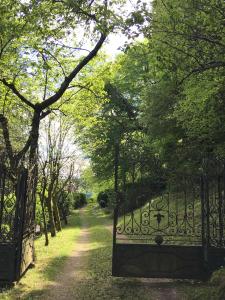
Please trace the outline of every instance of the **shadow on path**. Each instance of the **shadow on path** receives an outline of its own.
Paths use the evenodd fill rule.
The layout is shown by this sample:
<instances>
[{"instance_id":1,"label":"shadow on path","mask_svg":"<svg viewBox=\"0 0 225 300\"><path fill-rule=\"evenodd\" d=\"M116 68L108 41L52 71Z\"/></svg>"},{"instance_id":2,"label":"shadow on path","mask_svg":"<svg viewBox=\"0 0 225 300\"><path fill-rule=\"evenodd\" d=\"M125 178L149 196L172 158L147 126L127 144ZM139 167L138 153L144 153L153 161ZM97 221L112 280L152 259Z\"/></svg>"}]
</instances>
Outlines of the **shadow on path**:
<instances>
[{"instance_id":1,"label":"shadow on path","mask_svg":"<svg viewBox=\"0 0 225 300\"><path fill-rule=\"evenodd\" d=\"M81 212L82 228L80 236L76 244L76 247L69 258L66 261L63 267L53 283L44 290L37 290L32 292L23 299L42 299L47 300L51 299L58 300L73 300L87 300L91 299L96 300L114 300L118 299L131 300L184 300L189 299L181 291L183 287L195 288L199 286L199 282L194 284L189 281L179 281L167 279L156 279L116 278L111 276L112 234L107 228L109 228L109 219L104 217L97 211L86 208ZM54 264L54 259L51 263Z\"/></svg>"}]
</instances>

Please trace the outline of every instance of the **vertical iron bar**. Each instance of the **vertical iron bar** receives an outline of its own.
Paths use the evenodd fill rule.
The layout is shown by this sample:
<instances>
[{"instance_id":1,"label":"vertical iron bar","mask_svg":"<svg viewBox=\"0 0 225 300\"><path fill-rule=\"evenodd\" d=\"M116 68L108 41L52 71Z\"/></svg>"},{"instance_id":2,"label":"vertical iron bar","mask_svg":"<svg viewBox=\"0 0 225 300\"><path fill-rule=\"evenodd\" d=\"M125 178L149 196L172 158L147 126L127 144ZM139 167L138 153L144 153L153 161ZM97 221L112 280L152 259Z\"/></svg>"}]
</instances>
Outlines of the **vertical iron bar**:
<instances>
[{"instance_id":1,"label":"vertical iron bar","mask_svg":"<svg viewBox=\"0 0 225 300\"><path fill-rule=\"evenodd\" d=\"M209 256L210 236L210 229L209 216L210 212L209 199L209 189L208 174L207 170L205 170L203 176L203 182L202 186L203 190L201 194L203 194L202 201L203 215L202 220L202 224L204 224L204 228L203 235L204 233L203 240L203 257L204 259L205 267L208 268L209 262Z\"/></svg>"},{"instance_id":2,"label":"vertical iron bar","mask_svg":"<svg viewBox=\"0 0 225 300\"><path fill-rule=\"evenodd\" d=\"M15 280L19 280L19 279L21 275L22 259L22 254L24 227L26 211L27 191L27 189L28 173L26 169L22 169L18 177L16 191L16 209L14 234L14 238L17 245L17 249L15 267L15 276L16 276Z\"/></svg>"},{"instance_id":3,"label":"vertical iron bar","mask_svg":"<svg viewBox=\"0 0 225 300\"><path fill-rule=\"evenodd\" d=\"M115 153L114 170L114 189L115 193L116 201L114 212L114 218L113 235L113 242L115 245L116 241L116 230L118 218L118 206L119 202L118 195L119 190L118 183L118 177L119 159L119 144L117 141L115 144Z\"/></svg>"},{"instance_id":4,"label":"vertical iron bar","mask_svg":"<svg viewBox=\"0 0 225 300\"><path fill-rule=\"evenodd\" d=\"M115 256L116 250L117 232L118 214L118 207L119 203L118 194L119 189L118 178L119 160L119 143L120 142L116 141L115 146L114 169L114 188L116 200L114 211L113 226L113 245L112 264L112 275L114 274L114 270L116 267Z\"/></svg>"},{"instance_id":5,"label":"vertical iron bar","mask_svg":"<svg viewBox=\"0 0 225 300\"><path fill-rule=\"evenodd\" d=\"M131 232L133 235L134 231L134 215L133 210L132 208L131 215Z\"/></svg>"},{"instance_id":6,"label":"vertical iron bar","mask_svg":"<svg viewBox=\"0 0 225 300\"><path fill-rule=\"evenodd\" d=\"M185 223L185 234L187 237L187 194L186 187L187 189L186 184L187 184L186 181L186 177L183 178L184 182L184 198L185 212L184 211L185 215L185 221L184 219Z\"/></svg>"},{"instance_id":7,"label":"vertical iron bar","mask_svg":"<svg viewBox=\"0 0 225 300\"><path fill-rule=\"evenodd\" d=\"M222 246L223 236L223 224L222 207L222 199L221 182L221 177L219 174L218 179L218 208L219 224L219 246Z\"/></svg>"},{"instance_id":8,"label":"vertical iron bar","mask_svg":"<svg viewBox=\"0 0 225 300\"><path fill-rule=\"evenodd\" d=\"M1 174L0 172L0 202L1 200L0 207L0 235L1 233L2 228L3 216L4 203L5 191L5 182L6 180L5 171L2 167L2 170L0 170ZM0 236L0 241L1 239L1 235Z\"/></svg>"},{"instance_id":9,"label":"vertical iron bar","mask_svg":"<svg viewBox=\"0 0 225 300\"><path fill-rule=\"evenodd\" d=\"M168 227L170 227L170 202L169 193L166 194L167 200L168 214ZM172 212L172 209L171 210Z\"/></svg>"},{"instance_id":10,"label":"vertical iron bar","mask_svg":"<svg viewBox=\"0 0 225 300\"><path fill-rule=\"evenodd\" d=\"M195 237L195 201L196 197L195 186L191 178L190 183L192 191L192 217L193 221L192 223L193 229L193 233Z\"/></svg>"},{"instance_id":11,"label":"vertical iron bar","mask_svg":"<svg viewBox=\"0 0 225 300\"><path fill-rule=\"evenodd\" d=\"M208 173L205 177L205 194L206 198L205 196L206 204L206 227L207 241L206 239L207 245L207 249L209 248L210 244L210 221L209 216L210 218L210 213L209 196L209 186Z\"/></svg>"},{"instance_id":12,"label":"vertical iron bar","mask_svg":"<svg viewBox=\"0 0 225 300\"><path fill-rule=\"evenodd\" d=\"M175 200L176 212L176 234L180 233L179 232L179 220L178 215L179 217L178 208L178 198L179 197L175 196ZM174 200L174 197L173 198Z\"/></svg>"},{"instance_id":13,"label":"vertical iron bar","mask_svg":"<svg viewBox=\"0 0 225 300\"><path fill-rule=\"evenodd\" d=\"M205 221L206 217L205 210L205 194L204 175L202 175L200 179L200 188L201 206L201 224L202 238L203 256L204 263L207 263L206 250L205 252L206 240L206 236Z\"/></svg>"}]
</instances>

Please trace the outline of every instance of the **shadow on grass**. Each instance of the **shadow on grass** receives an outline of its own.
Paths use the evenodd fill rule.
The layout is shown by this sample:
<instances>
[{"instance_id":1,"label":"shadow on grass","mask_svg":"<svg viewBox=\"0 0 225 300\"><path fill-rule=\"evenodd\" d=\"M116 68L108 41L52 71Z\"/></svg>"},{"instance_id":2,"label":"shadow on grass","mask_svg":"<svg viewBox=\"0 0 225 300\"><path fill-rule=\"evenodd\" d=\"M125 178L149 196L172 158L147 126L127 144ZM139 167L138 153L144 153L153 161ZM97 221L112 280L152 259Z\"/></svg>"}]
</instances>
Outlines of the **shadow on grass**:
<instances>
[{"instance_id":1,"label":"shadow on grass","mask_svg":"<svg viewBox=\"0 0 225 300\"><path fill-rule=\"evenodd\" d=\"M46 279L52 281L52 285L46 286L42 289L37 289L23 294L23 286L16 291L16 297L10 299L53 299L51 292L53 290L57 290L57 295L54 300L87 299L107 299L105 300L114 299L134 299L151 300L161 299L165 300L170 299L184 300L189 299L202 299L200 298L190 298L184 295L183 290L188 289L193 290L206 287L204 283L163 279L116 278L111 276L112 237L110 232L102 225L109 225L112 221L102 214L102 212L96 209L84 208L84 216L85 220L91 233L91 242L87 241L91 246L91 250L81 250L74 256L70 256L69 261L71 267L67 273L60 276L58 272L64 273L64 264L69 256L63 256L57 257L51 260L43 271ZM84 263L79 263L82 258L88 258L88 264ZM67 228L74 228L74 224L72 221ZM63 281L61 276L65 277ZM175 294L172 293L176 290Z\"/></svg>"},{"instance_id":2,"label":"shadow on grass","mask_svg":"<svg viewBox=\"0 0 225 300\"><path fill-rule=\"evenodd\" d=\"M48 286L43 290L38 290L32 291L22 298L20 299L52 299L51 290L57 289L57 296L53 298L64 300L77 299L129 299L147 299L151 300L160 299L176 299L180 300L189 299L195 299L185 297L182 293L183 287L195 289L206 285L203 284L193 283L186 281L180 281L161 279L113 278L111 275L111 247L106 245L106 246L87 251L83 251L78 255L74 257L70 257L70 264L75 268L69 273L65 274L65 281L57 280L57 277L52 286ZM76 273L76 265L81 257L89 257L89 264L79 265ZM46 276L51 279L51 273L46 272ZM174 289L177 290L176 295L171 296ZM158 298L159 294L162 295L163 298ZM54 259L50 264L55 264Z\"/></svg>"}]
</instances>

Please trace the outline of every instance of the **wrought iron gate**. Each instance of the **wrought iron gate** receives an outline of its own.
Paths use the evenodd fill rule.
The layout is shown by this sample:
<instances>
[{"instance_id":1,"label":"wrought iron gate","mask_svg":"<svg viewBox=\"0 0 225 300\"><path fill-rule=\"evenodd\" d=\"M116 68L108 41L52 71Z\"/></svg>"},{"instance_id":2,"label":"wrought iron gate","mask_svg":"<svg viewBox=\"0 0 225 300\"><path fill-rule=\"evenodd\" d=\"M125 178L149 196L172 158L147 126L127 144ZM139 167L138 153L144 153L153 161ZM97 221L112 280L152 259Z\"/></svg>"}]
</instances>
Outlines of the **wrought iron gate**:
<instances>
[{"instance_id":1,"label":"wrought iron gate","mask_svg":"<svg viewBox=\"0 0 225 300\"><path fill-rule=\"evenodd\" d=\"M143 206L135 210L127 211L126 201L117 206L114 213L113 261L112 272L113 276L157 277L176 278L203 278L208 276L215 269L225 264L225 239L224 235L225 225L225 175L224 166L221 162L215 161L204 169L204 172L195 176L191 175L177 174L171 177L166 191L150 200Z\"/></svg>"},{"instance_id":2,"label":"wrought iron gate","mask_svg":"<svg viewBox=\"0 0 225 300\"><path fill-rule=\"evenodd\" d=\"M33 257L34 223L34 196L32 186L32 182L29 177L26 169L22 168L17 176L15 176L9 172L5 165L0 164L0 282L10 282L17 281L33 261Z\"/></svg>"}]
</instances>

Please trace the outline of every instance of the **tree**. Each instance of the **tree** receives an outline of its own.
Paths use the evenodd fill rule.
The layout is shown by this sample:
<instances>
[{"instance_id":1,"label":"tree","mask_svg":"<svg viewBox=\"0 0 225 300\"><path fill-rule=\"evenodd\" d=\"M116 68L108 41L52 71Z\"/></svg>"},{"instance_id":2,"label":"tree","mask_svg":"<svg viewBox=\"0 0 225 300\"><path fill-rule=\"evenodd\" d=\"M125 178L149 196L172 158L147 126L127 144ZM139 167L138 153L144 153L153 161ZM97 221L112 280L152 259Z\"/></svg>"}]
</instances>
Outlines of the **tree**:
<instances>
[{"instance_id":1,"label":"tree","mask_svg":"<svg viewBox=\"0 0 225 300\"><path fill-rule=\"evenodd\" d=\"M224 4L220 1L200 1L196 2L190 1L154 1L152 13L148 14L152 21L146 26L145 35L148 41L149 55L149 76L153 84L147 84L143 96L144 112L143 121L156 141L160 156L164 164L173 168L184 167L191 160L199 165L202 157L211 153L223 155L224 116L223 112L224 86L224 58L222 54L224 50L224 29L223 18Z\"/></svg>"},{"instance_id":2,"label":"tree","mask_svg":"<svg viewBox=\"0 0 225 300\"><path fill-rule=\"evenodd\" d=\"M3 135L4 147L8 157L11 174L16 182L21 165L26 159L29 171L28 182L28 198L34 205L38 171L37 156L40 122L54 110L60 110L63 103L68 101L82 89L74 84L73 80L81 74L84 68L97 54L108 35L121 20L113 12L118 1L113 2L109 8L107 0L101 1L81 1L77 2L71 1L22 1L3 0L1 4L2 15L1 24L0 63L0 76L1 102L3 106L0 121ZM27 139L23 144L23 139L16 150L10 138L9 109L10 104L14 110L19 109L16 113L17 116L22 114L27 121L31 116L31 122ZM86 38L86 45L77 38L79 32ZM93 50L87 50L90 46ZM84 55L79 53L88 53Z\"/></svg>"},{"instance_id":3,"label":"tree","mask_svg":"<svg viewBox=\"0 0 225 300\"><path fill-rule=\"evenodd\" d=\"M39 197L41 204L43 215L43 220L46 237L46 245L48 243L45 212L45 208L47 208L48 216L48 220L52 237L56 236L56 232L62 230L61 221L61 216L67 221L65 213L60 209L63 209L64 201L67 201L67 197L69 192L68 189L76 171L74 165L77 164L78 159L77 150L71 139L72 136L71 131L72 125L69 121L65 119L66 117L62 115L53 116L49 116L41 126L41 136L39 144L39 167L40 171L39 178Z\"/></svg>"},{"instance_id":4,"label":"tree","mask_svg":"<svg viewBox=\"0 0 225 300\"><path fill-rule=\"evenodd\" d=\"M7 152L11 163L11 169L15 168L22 156L30 149L29 160L31 165L35 163L40 120L51 112L50 107L64 97L73 80L77 75L96 55L104 42L106 37L113 27L112 13L108 7L107 1L92 2L81 1L76 4L69 2L47 1L43 2L23 4L19 1L12 11L4 10L5 16L2 21L3 25L8 29L4 33L1 45L1 65L2 73L0 81L8 93L8 89L15 99L24 105L28 111L32 112L31 130L27 141L23 149L15 155L7 137L8 133L4 135ZM70 37L74 35L76 31L72 30L77 26L83 26L86 31L89 27L89 33L97 37L97 31L100 36L91 51L87 50L88 54L79 58L72 53L77 50L85 50L81 47L64 45ZM1 115L1 123L5 132L9 131L5 123L6 117ZM5 1L2 5L3 9L6 4L11 5L12 1ZM12 26L16 27L15 33L10 31ZM16 63L8 65L9 59ZM36 84L34 85L30 82L35 78ZM36 38L30 39L31 34ZM61 102L66 101L65 97ZM66 34L65 38L62 37Z\"/></svg>"}]
</instances>

